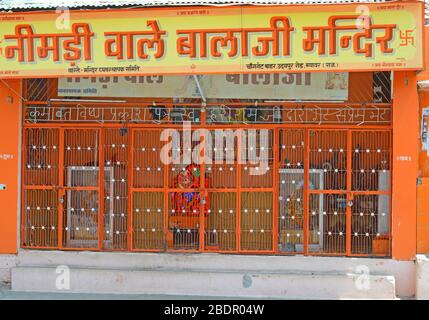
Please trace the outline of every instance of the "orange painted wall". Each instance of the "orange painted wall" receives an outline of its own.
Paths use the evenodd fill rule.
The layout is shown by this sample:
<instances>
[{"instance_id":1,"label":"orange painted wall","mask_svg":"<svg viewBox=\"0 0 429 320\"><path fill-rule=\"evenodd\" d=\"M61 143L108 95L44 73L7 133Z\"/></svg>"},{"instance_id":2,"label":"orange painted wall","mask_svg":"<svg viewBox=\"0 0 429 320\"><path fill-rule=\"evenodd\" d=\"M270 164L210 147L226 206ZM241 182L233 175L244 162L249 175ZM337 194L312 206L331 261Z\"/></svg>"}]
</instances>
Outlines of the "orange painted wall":
<instances>
[{"instance_id":1,"label":"orange painted wall","mask_svg":"<svg viewBox=\"0 0 429 320\"><path fill-rule=\"evenodd\" d=\"M421 135L419 130L419 177L428 177L429 179L429 153L422 149ZM429 107L429 91L419 91L419 129L420 131L421 129L421 122L422 108L424 108Z\"/></svg>"},{"instance_id":2,"label":"orange painted wall","mask_svg":"<svg viewBox=\"0 0 429 320\"><path fill-rule=\"evenodd\" d=\"M18 196L20 191L18 187L19 179L19 140L20 124L19 113L21 102L20 98L15 92L20 93L21 89L21 80L8 80L4 82L0 80L0 184L6 184L6 190L0 190L0 253L17 253L17 228ZM11 155L11 159L6 159L5 155Z\"/></svg>"},{"instance_id":3,"label":"orange painted wall","mask_svg":"<svg viewBox=\"0 0 429 320\"><path fill-rule=\"evenodd\" d=\"M417 190L416 185L418 173L419 125L419 104L417 88L416 72L394 72L393 127L393 157L392 206L392 257L399 260L410 260L415 258L416 250L416 228Z\"/></svg>"},{"instance_id":4,"label":"orange painted wall","mask_svg":"<svg viewBox=\"0 0 429 320\"><path fill-rule=\"evenodd\" d=\"M421 183L417 189L418 202L417 207L417 253L429 253L429 177L421 178Z\"/></svg>"},{"instance_id":5,"label":"orange painted wall","mask_svg":"<svg viewBox=\"0 0 429 320\"><path fill-rule=\"evenodd\" d=\"M422 150L422 142L419 134L419 171L420 183L417 188L417 229L417 253L429 253L429 154L426 150ZM421 118L422 108L429 107L429 91L419 91L419 102L420 106L419 115L419 128L421 131Z\"/></svg>"},{"instance_id":6,"label":"orange painted wall","mask_svg":"<svg viewBox=\"0 0 429 320\"><path fill-rule=\"evenodd\" d=\"M429 253L429 154L426 150L422 150L422 144L420 134L419 135L419 171L420 183L417 188L417 253ZM417 80L429 80L429 69L427 66L429 63L429 26L425 26L425 53L426 69L417 75ZM419 128L421 131L421 116L422 108L429 107L429 91L427 89L419 91L419 103L420 107L419 114Z\"/></svg>"}]
</instances>

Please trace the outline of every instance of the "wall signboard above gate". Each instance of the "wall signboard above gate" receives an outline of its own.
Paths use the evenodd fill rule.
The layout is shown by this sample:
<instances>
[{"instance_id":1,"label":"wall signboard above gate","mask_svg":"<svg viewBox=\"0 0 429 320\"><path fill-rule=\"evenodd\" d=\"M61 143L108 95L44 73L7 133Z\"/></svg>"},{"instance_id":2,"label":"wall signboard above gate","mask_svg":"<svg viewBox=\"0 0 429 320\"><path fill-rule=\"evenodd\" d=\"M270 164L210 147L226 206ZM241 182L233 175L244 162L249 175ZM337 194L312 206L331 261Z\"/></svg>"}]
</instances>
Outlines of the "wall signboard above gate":
<instances>
[{"instance_id":1,"label":"wall signboard above gate","mask_svg":"<svg viewBox=\"0 0 429 320\"><path fill-rule=\"evenodd\" d=\"M166 8L126 10L108 10L70 11L70 20L58 26L58 21L63 19L60 12L0 13L0 78L30 77L36 74L40 77L118 75L251 73L272 73L326 71L418 70L423 68L423 2L390 2L359 5L352 4L315 6L240 6L216 8Z\"/></svg>"},{"instance_id":2,"label":"wall signboard above gate","mask_svg":"<svg viewBox=\"0 0 429 320\"><path fill-rule=\"evenodd\" d=\"M86 97L138 97L167 98L171 97L180 98L202 98L197 85L197 81L206 99L224 98L229 99L268 99L297 100L323 100L346 101L348 97L348 73L336 73L297 73L275 74L254 74L198 75L196 82L193 76L144 76L110 77L60 78L58 82L58 96L69 97L81 96Z\"/></svg>"}]
</instances>

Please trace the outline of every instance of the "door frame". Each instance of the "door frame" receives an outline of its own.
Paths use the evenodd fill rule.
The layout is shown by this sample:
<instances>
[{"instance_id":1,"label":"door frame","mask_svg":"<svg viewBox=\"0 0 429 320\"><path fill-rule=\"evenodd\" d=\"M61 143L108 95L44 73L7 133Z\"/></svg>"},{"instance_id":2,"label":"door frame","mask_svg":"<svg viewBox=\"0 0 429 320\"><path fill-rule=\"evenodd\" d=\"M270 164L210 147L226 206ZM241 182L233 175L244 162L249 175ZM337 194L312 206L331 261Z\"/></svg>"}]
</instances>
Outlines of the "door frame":
<instances>
[{"instance_id":1,"label":"door frame","mask_svg":"<svg viewBox=\"0 0 429 320\"><path fill-rule=\"evenodd\" d=\"M304 255L326 255L319 253L315 254L308 251L308 223L309 193L308 184L309 174L308 170L309 158L309 134L310 130L324 131L335 130L345 131L347 135L347 187L345 191L339 191L338 194L345 194L348 202L353 200L356 195L366 194L389 195L389 255L391 255L392 231L392 180L393 173L392 162L392 126L365 126L359 129L355 126L309 125L298 125L276 124L262 125L258 124L250 127L256 129L266 129L273 130L273 168L274 172L271 190L273 202L273 250L267 251L251 251L241 250L240 228L241 206L241 194L245 188L241 188L241 165L237 164L237 183L236 188L226 189L221 192L234 192L236 196L236 250L224 252L228 253L271 254L296 254L294 253L278 252L278 208L277 201L279 193L279 173L278 153L279 129L303 129L305 133L304 138L305 155L304 164L304 191ZM389 191L352 191L352 134L357 131L378 131L389 132L389 149L390 153L389 160L390 176ZM71 250L94 250L103 251L104 227L104 201L99 201L98 224L98 246L94 248L68 248L63 245L63 215L64 205L61 200L66 194L67 187L64 182L64 138L65 130L70 129L97 130L98 134L99 168L99 184L97 190L99 199L104 199L104 167L103 134L106 129L121 128L116 124L87 124L83 125L71 124L24 124L22 128L23 132L23 141L25 145L25 130L35 128L57 129L59 133L59 158L58 185L45 188L57 191L58 197L58 241L57 246L50 249ZM133 184L134 148L134 132L141 130L160 130L170 127L166 126L141 125L129 124L130 140L128 170L129 177L128 198L128 251L164 251L181 252L181 250L157 250L139 249L133 248L132 226L133 214L132 210L133 198L133 192L139 190L143 191L156 190L164 193L164 239L168 228L168 199L170 191L168 166L164 165L164 179L162 188L134 188ZM376 256L372 254L352 254L351 249L351 207L347 205L346 212L347 237L345 254L338 254L342 256ZM200 212L199 247L196 251L182 250L186 252L212 252L205 248L205 225L204 220L205 204L200 204ZM24 194L25 190L42 189L38 186L26 185L24 181L25 161L22 162L22 192L21 235L23 233L25 217L24 202ZM245 124L223 125L193 125L193 130L202 129L214 130L219 129L231 129L246 128ZM200 165L200 187L197 191L207 195L211 189L204 186L205 169L206 165L203 161ZM25 159L25 148L22 148L22 158ZM25 247L23 241L24 236L21 236L21 247ZM330 257L337 254L329 253ZM172 127L180 130L179 126ZM202 112L202 118L206 114ZM215 250L214 252L223 252Z\"/></svg>"}]
</instances>

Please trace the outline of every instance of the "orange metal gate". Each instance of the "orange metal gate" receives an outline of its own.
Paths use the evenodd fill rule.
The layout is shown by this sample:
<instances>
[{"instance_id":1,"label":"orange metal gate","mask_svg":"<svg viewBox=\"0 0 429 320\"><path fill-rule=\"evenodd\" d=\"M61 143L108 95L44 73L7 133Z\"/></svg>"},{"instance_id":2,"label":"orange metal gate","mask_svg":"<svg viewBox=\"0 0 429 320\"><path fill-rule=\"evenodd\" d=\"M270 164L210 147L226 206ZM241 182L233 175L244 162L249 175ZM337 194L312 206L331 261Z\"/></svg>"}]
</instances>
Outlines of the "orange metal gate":
<instances>
[{"instance_id":1,"label":"orange metal gate","mask_svg":"<svg viewBox=\"0 0 429 320\"><path fill-rule=\"evenodd\" d=\"M206 103L199 99L189 99L179 102L172 98L155 100L140 98L126 100L77 97L73 99L59 96L57 79L28 79L24 81L23 121L21 246L27 248L79 250L168 251L285 254L371 256L389 256L391 241L391 133L392 126L391 81L390 72L349 73L348 101L328 102L314 102L217 99ZM217 158L219 152L232 152L233 161L165 164L160 157L165 143L160 138L165 129L177 129L179 140L174 147L179 155L188 149L197 148L199 143L213 137L219 129L233 130L268 129L267 145L240 145L237 139L214 150L203 150L204 158ZM251 175L256 168L252 161L238 161L237 155L241 150L261 152L263 147L269 148L264 156L265 174ZM194 133L204 129L190 145L184 143L184 122L190 122Z\"/></svg>"},{"instance_id":2,"label":"orange metal gate","mask_svg":"<svg viewBox=\"0 0 429 320\"><path fill-rule=\"evenodd\" d=\"M162 128L135 126L123 127L112 125L71 127L30 125L23 128L22 246L28 248L57 248L67 250L100 250L213 252L369 256L390 256L391 129L327 128L304 126L269 125L267 170L265 174L256 176L249 174L253 163L165 164L161 161L161 150L165 144L161 139ZM236 153L241 148L235 139L234 146L221 146ZM223 126L210 125L210 135ZM182 139L180 145L175 146L181 154L185 146ZM199 143L193 142L192 149Z\"/></svg>"}]
</instances>

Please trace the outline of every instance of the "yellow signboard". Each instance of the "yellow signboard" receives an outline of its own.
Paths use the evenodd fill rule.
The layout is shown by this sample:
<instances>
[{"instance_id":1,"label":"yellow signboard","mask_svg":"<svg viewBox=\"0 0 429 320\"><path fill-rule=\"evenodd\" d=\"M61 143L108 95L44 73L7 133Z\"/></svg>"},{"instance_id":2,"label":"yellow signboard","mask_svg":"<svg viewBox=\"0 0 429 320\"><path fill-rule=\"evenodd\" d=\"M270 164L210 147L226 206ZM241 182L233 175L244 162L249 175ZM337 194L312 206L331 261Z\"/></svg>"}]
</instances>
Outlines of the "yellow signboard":
<instances>
[{"instance_id":1,"label":"yellow signboard","mask_svg":"<svg viewBox=\"0 0 429 320\"><path fill-rule=\"evenodd\" d=\"M0 78L35 77L122 75L237 73L259 73L317 71L388 70L400 70L423 69L423 2L391 2L390 3L308 6L273 6L191 7L129 10L98 10L55 13L0 13Z\"/></svg>"}]
</instances>

